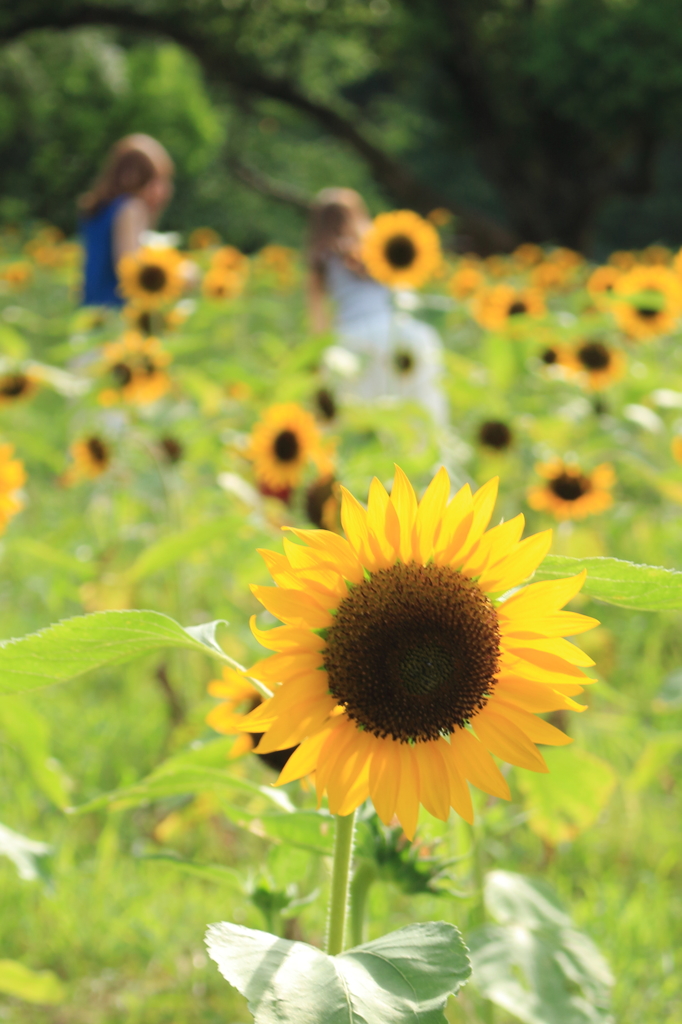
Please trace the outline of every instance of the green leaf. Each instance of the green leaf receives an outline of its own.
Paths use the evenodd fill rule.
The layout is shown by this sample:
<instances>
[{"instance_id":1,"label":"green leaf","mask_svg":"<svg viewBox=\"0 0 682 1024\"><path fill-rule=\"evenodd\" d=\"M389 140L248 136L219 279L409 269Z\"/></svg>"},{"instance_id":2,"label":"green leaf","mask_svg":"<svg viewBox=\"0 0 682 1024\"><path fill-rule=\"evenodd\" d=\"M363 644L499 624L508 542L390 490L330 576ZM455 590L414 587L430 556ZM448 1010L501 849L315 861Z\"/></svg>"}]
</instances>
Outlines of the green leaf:
<instances>
[{"instance_id":1,"label":"green leaf","mask_svg":"<svg viewBox=\"0 0 682 1024\"><path fill-rule=\"evenodd\" d=\"M528 772L519 775L518 784L525 797L525 803L530 828L546 842L553 846L571 840L594 823L610 799L616 784L616 774L609 764L592 753L573 746L542 750L550 773L544 774Z\"/></svg>"},{"instance_id":2,"label":"green leaf","mask_svg":"<svg viewBox=\"0 0 682 1024\"><path fill-rule=\"evenodd\" d=\"M95 569L93 563L81 561L67 552L36 538L24 537L18 537L13 539L8 546L9 554L31 559L50 566L73 577L82 580L91 579L95 574Z\"/></svg>"},{"instance_id":3,"label":"green leaf","mask_svg":"<svg viewBox=\"0 0 682 1024\"><path fill-rule=\"evenodd\" d=\"M32 881L38 878L41 873L36 862L38 858L43 857L50 853L52 848L48 844L30 839L0 824L0 856L7 856L15 866L19 875L23 880Z\"/></svg>"},{"instance_id":4,"label":"green leaf","mask_svg":"<svg viewBox=\"0 0 682 1024\"><path fill-rule=\"evenodd\" d=\"M677 730L662 733L647 742L642 751L627 782L627 788L634 792L639 792L646 788L666 770L670 768L671 763L682 749L682 731Z\"/></svg>"},{"instance_id":5,"label":"green leaf","mask_svg":"<svg viewBox=\"0 0 682 1024\"><path fill-rule=\"evenodd\" d=\"M122 810L154 802L168 797L191 793L222 792L226 790L237 790L262 797L279 808L288 811L294 809L285 792L266 786L262 786L229 773L225 763L226 755L232 740L220 739L174 756L161 763L152 773L138 782L102 795L82 805L70 809L72 813L86 813L106 807L115 810Z\"/></svg>"},{"instance_id":6,"label":"green leaf","mask_svg":"<svg viewBox=\"0 0 682 1024\"><path fill-rule=\"evenodd\" d=\"M254 814L240 807L236 807L222 803L220 808L234 823L259 836L312 852L331 856L334 846L334 836L333 819L327 811L305 810L296 810L289 813L263 814Z\"/></svg>"},{"instance_id":7,"label":"green leaf","mask_svg":"<svg viewBox=\"0 0 682 1024\"><path fill-rule=\"evenodd\" d=\"M55 805L63 810L68 803L68 798L66 785L68 781L50 754L50 731L47 719L33 708L20 696L2 696L0 700L0 729L21 754L36 784Z\"/></svg>"},{"instance_id":8,"label":"green leaf","mask_svg":"<svg viewBox=\"0 0 682 1024\"><path fill-rule=\"evenodd\" d=\"M207 881L236 888L240 891L243 889L243 881L238 871L224 865L216 864L202 864L189 861L170 855L156 854L142 857L141 860L159 862L171 865L182 873Z\"/></svg>"},{"instance_id":9,"label":"green leaf","mask_svg":"<svg viewBox=\"0 0 682 1024\"><path fill-rule=\"evenodd\" d=\"M536 571L533 580L551 580L575 575L586 568L587 577L581 593L608 603L631 609L654 611L682 608L682 572L655 566L641 565L614 558L603 557L575 558L564 556L548 555Z\"/></svg>"},{"instance_id":10,"label":"green leaf","mask_svg":"<svg viewBox=\"0 0 682 1024\"><path fill-rule=\"evenodd\" d=\"M0 992L23 1000L31 1003L49 1005L58 1005L66 999L66 991L63 984L56 974L51 971L33 971L17 961L5 959L0 961Z\"/></svg>"},{"instance_id":11,"label":"green leaf","mask_svg":"<svg viewBox=\"0 0 682 1024\"><path fill-rule=\"evenodd\" d=\"M444 922L414 924L334 957L304 943L285 940L268 933L222 922L208 927L207 948L224 978L246 997L256 1024L403 1024L445 1024L443 1009L449 993L456 993L469 977L471 971L465 947L457 928Z\"/></svg>"},{"instance_id":12,"label":"green leaf","mask_svg":"<svg viewBox=\"0 0 682 1024\"><path fill-rule=\"evenodd\" d=\"M166 647L186 648L219 657L228 664L235 664L216 644L208 646L167 616L153 611L127 610L97 612L63 621L22 638L4 641L0 645L0 694L27 691L76 678L97 668L122 664L132 659Z\"/></svg>"},{"instance_id":13,"label":"green leaf","mask_svg":"<svg viewBox=\"0 0 682 1024\"><path fill-rule=\"evenodd\" d=\"M485 876L485 903L488 913L500 923L480 928L469 937L473 970L472 982L485 997L526 1024L611 1024L612 1020L609 1010L610 989L614 983L608 965L592 941L574 927L568 915L549 886L510 872L496 871Z\"/></svg>"}]
</instances>

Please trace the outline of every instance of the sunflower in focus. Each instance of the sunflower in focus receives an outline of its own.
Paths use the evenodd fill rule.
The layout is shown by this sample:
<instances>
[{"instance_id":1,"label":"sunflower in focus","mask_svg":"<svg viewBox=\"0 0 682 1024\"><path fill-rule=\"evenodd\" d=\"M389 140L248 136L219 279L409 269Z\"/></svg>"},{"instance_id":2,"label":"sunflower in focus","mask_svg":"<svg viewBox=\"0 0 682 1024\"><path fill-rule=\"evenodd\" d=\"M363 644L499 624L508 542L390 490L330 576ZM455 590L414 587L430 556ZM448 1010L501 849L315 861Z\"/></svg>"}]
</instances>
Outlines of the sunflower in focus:
<instances>
[{"instance_id":1,"label":"sunflower in focus","mask_svg":"<svg viewBox=\"0 0 682 1024\"><path fill-rule=\"evenodd\" d=\"M295 403L283 403L271 406L252 430L246 455L253 462L255 475L262 492L288 500L291 490L300 483L305 469L312 462L321 474L330 472L332 467L329 454L322 446L321 435L312 415Z\"/></svg>"},{"instance_id":2,"label":"sunflower in focus","mask_svg":"<svg viewBox=\"0 0 682 1024\"><path fill-rule=\"evenodd\" d=\"M242 293L244 287L245 279L241 273L218 266L214 266L206 272L202 282L202 293L207 298L217 300L236 298Z\"/></svg>"},{"instance_id":3,"label":"sunflower in focus","mask_svg":"<svg viewBox=\"0 0 682 1024\"><path fill-rule=\"evenodd\" d=\"M37 380L27 373L20 371L4 373L0 375L0 405L14 404L15 402L29 398L37 390L38 384Z\"/></svg>"},{"instance_id":4,"label":"sunflower in focus","mask_svg":"<svg viewBox=\"0 0 682 1024\"><path fill-rule=\"evenodd\" d=\"M603 300L608 299L612 296L616 283L623 272L615 266L611 265L604 265L596 268L591 274L587 281L586 287L589 294L594 301L598 308L609 308L610 302Z\"/></svg>"},{"instance_id":5,"label":"sunflower in focus","mask_svg":"<svg viewBox=\"0 0 682 1024\"><path fill-rule=\"evenodd\" d=\"M118 264L119 288L124 297L140 309L154 310L177 299L185 288L185 278L183 274L184 259L177 250L170 248L156 248L146 247L122 257Z\"/></svg>"},{"instance_id":6,"label":"sunflower in focus","mask_svg":"<svg viewBox=\"0 0 682 1024\"><path fill-rule=\"evenodd\" d=\"M619 327L632 338L646 339L675 331L682 308L682 282L677 274L669 268L660 266L636 266L619 277L614 286L613 315Z\"/></svg>"},{"instance_id":7,"label":"sunflower in focus","mask_svg":"<svg viewBox=\"0 0 682 1024\"><path fill-rule=\"evenodd\" d=\"M242 675L229 667L224 666L221 679L212 680L208 685L208 693L222 701L206 717L207 724L217 732L226 735L233 735L237 737L229 753L229 759L232 760L251 752L256 746L263 735L240 732L240 728L247 713L258 707L263 699L257 689ZM287 750L278 750L261 756L263 761L276 770L281 772L295 748Z\"/></svg>"},{"instance_id":8,"label":"sunflower in focus","mask_svg":"<svg viewBox=\"0 0 682 1024\"><path fill-rule=\"evenodd\" d=\"M0 532L4 532L11 519L22 509L23 503L18 493L26 482L27 478L23 462L13 457L15 450L13 444L3 443L0 446Z\"/></svg>"},{"instance_id":9,"label":"sunflower in focus","mask_svg":"<svg viewBox=\"0 0 682 1024\"><path fill-rule=\"evenodd\" d=\"M207 249L219 246L221 241L220 235L213 229L209 227L201 227L193 230L190 235L188 241L189 249L194 251Z\"/></svg>"},{"instance_id":10,"label":"sunflower in focus","mask_svg":"<svg viewBox=\"0 0 682 1024\"><path fill-rule=\"evenodd\" d=\"M588 388L594 391L603 390L624 377L626 367L626 357L621 351L598 340L586 340L569 351L564 361L568 369L576 373L579 379L586 384Z\"/></svg>"},{"instance_id":11,"label":"sunflower in focus","mask_svg":"<svg viewBox=\"0 0 682 1024\"><path fill-rule=\"evenodd\" d=\"M111 453L108 445L98 435L93 435L84 439L78 440L71 445L69 450L72 460L72 464L62 476L61 481L64 486L71 486L84 480L93 480L103 474L108 468L111 462Z\"/></svg>"},{"instance_id":12,"label":"sunflower in focus","mask_svg":"<svg viewBox=\"0 0 682 1024\"><path fill-rule=\"evenodd\" d=\"M605 463L597 467L589 474L584 474L578 465L567 463L558 458L536 466L536 471L546 482L529 490L527 498L529 506L535 510L551 512L557 520L582 519L590 515L600 513L611 507L613 503L612 488L615 483L615 476L612 465Z\"/></svg>"},{"instance_id":13,"label":"sunflower in focus","mask_svg":"<svg viewBox=\"0 0 682 1024\"><path fill-rule=\"evenodd\" d=\"M369 274L377 280L390 287L403 288L418 288L427 282L441 265L442 258L439 237L433 225L412 211L403 210L380 214L375 218L362 243L361 256Z\"/></svg>"},{"instance_id":14,"label":"sunflower in focus","mask_svg":"<svg viewBox=\"0 0 682 1024\"><path fill-rule=\"evenodd\" d=\"M473 265L465 263L456 269L450 278L448 285L448 289L453 296L460 300L468 298L485 286L486 282L485 276L480 269Z\"/></svg>"},{"instance_id":15,"label":"sunflower in focus","mask_svg":"<svg viewBox=\"0 0 682 1024\"><path fill-rule=\"evenodd\" d=\"M509 787L490 755L539 772L548 770L535 744L564 745L571 740L536 714L556 709L583 710L573 699L589 680L580 669L594 662L563 638L594 627L595 620L560 610L581 588L585 575L519 588L545 557L551 542L551 530L520 541L525 519L521 515L486 532L495 504L498 480L492 480L473 495L467 484L451 500L448 473L441 468L419 503L408 479L398 467L390 497L377 479L372 482L367 510L344 488L341 516L346 538L324 531L291 530L302 544L284 539L284 554L261 552L277 586L252 586L256 598L285 625L268 631L251 627L258 641L274 653L248 670L274 692L272 697L245 717L240 730L264 733L256 752L266 753L299 745L278 780L278 786L314 772L318 799L326 792L331 813L348 815L370 795L381 821L388 825L396 814L408 838L414 837L420 806L446 821L451 807L469 822L474 818L467 780L488 793L509 799Z\"/></svg>"},{"instance_id":16,"label":"sunflower in focus","mask_svg":"<svg viewBox=\"0 0 682 1024\"><path fill-rule=\"evenodd\" d=\"M172 359L171 355L164 349L160 340L154 337L144 337L136 331L126 331L119 341L104 346L104 356L106 371L113 380L113 386L102 391L99 396L100 405L110 406L122 400L141 405L151 403L159 399L170 390L171 380L165 369Z\"/></svg>"},{"instance_id":17,"label":"sunflower in focus","mask_svg":"<svg viewBox=\"0 0 682 1024\"><path fill-rule=\"evenodd\" d=\"M473 297L471 309L474 319L483 327L491 331L503 330L520 317L540 318L547 312L542 292L534 288L517 289L508 284L504 283L480 291Z\"/></svg>"}]
</instances>

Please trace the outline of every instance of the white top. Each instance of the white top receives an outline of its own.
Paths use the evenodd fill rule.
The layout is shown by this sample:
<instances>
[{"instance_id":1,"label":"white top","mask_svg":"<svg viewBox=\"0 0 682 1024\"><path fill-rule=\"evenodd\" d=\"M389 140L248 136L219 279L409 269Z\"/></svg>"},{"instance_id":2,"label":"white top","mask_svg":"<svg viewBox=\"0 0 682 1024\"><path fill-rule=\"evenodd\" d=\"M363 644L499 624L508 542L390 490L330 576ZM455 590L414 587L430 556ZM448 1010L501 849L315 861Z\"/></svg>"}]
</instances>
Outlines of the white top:
<instances>
[{"instance_id":1,"label":"white top","mask_svg":"<svg viewBox=\"0 0 682 1024\"><path fill-rule=\"evenodd\" d=\"M371 278L358 275L348 268L338 255L330 255L324 261L325 281L330 295L336 306L336 328L340 333L347 329L356 330L364 323L381 319L389 319L392 313L391 294L387 288Z\"/></svg>"}]
</instances>

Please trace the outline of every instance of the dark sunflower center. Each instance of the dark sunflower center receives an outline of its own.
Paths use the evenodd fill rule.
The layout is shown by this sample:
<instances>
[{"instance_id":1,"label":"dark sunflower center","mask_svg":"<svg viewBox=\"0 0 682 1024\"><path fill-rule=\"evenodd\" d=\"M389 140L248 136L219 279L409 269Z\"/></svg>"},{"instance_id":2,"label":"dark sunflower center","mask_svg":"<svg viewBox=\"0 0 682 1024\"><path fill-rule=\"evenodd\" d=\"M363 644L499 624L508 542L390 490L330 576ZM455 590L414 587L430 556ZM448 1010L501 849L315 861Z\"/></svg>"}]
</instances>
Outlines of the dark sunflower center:
<instances>
[{"instance_id":1,"label":"dark sunflower center","mask_svg":"<svg viewBox=\"0 0 682 1024\"><path fill-rule=\"evenodd\" d=\"M610 354L606 346L600 342L588 342L578 350L578 359L585 368L589 370L602 370L608 367L611 359Z\"/></svg>"},{"instance_id":2,"label":"dark sunflower center","mask_svg":"<svg viewBox=\"0 0 682 1024\"><path fill-rule=\"evenodd\" d=\"M550 488L556 496L565 501L574 501L578 499L588 492L591 488L591 484L588 478L582 475L575 475L564 472L549 482Z\"/></svg>"},{"instance_id":3,"label":"dark sunflower center","mask_svg":"<svg viewBox=\"0 0 682 1024\"><path fill-rule=\"evenodd\" d=\"M306 496L306 511L308 519L316 526L320 529L326 529L323 519L325 505L334 494L334 477L329 477L313 484L308 490Z\"/></svg>"},{"instance_id":4,"label":"dark sunflower center","mask_svg":"<svg viewBox=\"0 0 682 1024\"><path fill-rule=\"evenodd\" d=\"M497 615L491 603L476 584L448 566L399 564L378 572L354 587L340 605L328 634L324 660L330 691L358 726L380 737L390 736L401 742L434 740L463 725L487 703L498 670L499 634Z\"/></svg>"},{"instance_id":5,"label":"dark sunflower center","mask_svg":"<svg viewBox=\"0 0 682 1024\"><path fill-rule=\"evenodd\" d=\"M274 451L278 460L284 462L289 462L294 460L298 457L300 446L297 436L292 430L284 430L277 435L274 444Z\"/></svg>"},{"instance_id":6,"label":"dark sunflower center","mask_svg":"<svg viewBox=\"0 0 682 1024\"><path fill-rule=\"evenodd\" d=\"M21 396L27 390L29 382L27 377L22 374L17 374L4 377L0 383L0 392L3 396L12 398Z\"/></svg>"},{"instance_id":7,"label":"dark sunflower center","mask_svg":"<svg viewBox=\"0 0 682 1024\"><path fill-rule=\"evenodd\" d=\"M183 446L178 440L171 436L166 436L162 438L161 443L162 451L169 462L173 463L177 462L182 458L183 452Z\"/></svg>"},{"instance_id":8,"label":"dark sunflower center","mask_svg":"<svg viewBox=\"0 0 682 1024\"><path fill-rule=\"evenodd\" d=\"M140 271L139 278L140 285L145 291L154 293L162 290L166 284L167 276L166 272L162 267L155 265L147 265Z\"/></svg>"},{"instance_id":9,"label":"dark sunflower center","mask_svg":"<svg viewBox=\"0 0 682 1024\"><path fill-rule=\"evenodd\" d=\"M140 331L149 337L152 333L152 322L150 313L145 311L140 314L138 318L138 326Z\"/></svg>"},{"instance_id":10,"label":"dark sunflower center","mask_svg":"<svg viewBox=\"0 0 682 1024\"><path fill-rule=\"evenodd\" d=\"M336 404L334 396L330 390L326 388L320 388L316 394L315 398L318 410L326 420L333 420L336 415Z\"/></svg>"},{"instance_id":11,"label":"dark sunflower center","mask_svg":"<svg viewBox=\"0 0 682 1024\"><path fill-rule=\"evenodd\" d=\"M661 312L658 308L646 307L637 307L636 311L639 316L644 319L651 319L657 316Z\"/></svg>"},{"instance_id":12,"label":"dark sunflower center","mask_svg":"<svg viewBox=\"0 0 682 1024\"><path fill-rule=\"evenodd\" d=\"M510 316L526 314L528 312L526 303L520 300L517 300L511 304L508 312Z\"/></svg>"},{"instance_id":13,"label":"dark sunflower center","mask_svg":"<svg viewBox=\"0 0 682 1024\"><path fill-rule=\"evenodd\" d=\"M488 421L482 424L479 433L479 439L482 444L495 449L500 450L506 449L511 443L512 436L510 428L503 421Z\"/></svg>"},{"instance_id":14,"label":"dark sunflower center","mask_svg":"<svg viewBox=\"0 0 682 1024\"><path fill-rule=\"evenodd\" d=\"M104 464L107 460L108 455L106 447L100 439L96 437L92 437L87 442L88 451L95 462L99 464Z\"/></svg>"},{"instance_id":15,"label":"dark sunflower center","mask_svg":"<svg viewBox=\"0 0 682 1024\"><path fill-rule=\"evenodd\" d=\"M153 361L150 357L145 355L141 361L141 368L144 373L149 376L153 375L156 370L156 367Z\"/></svg>"},{"instance_id":16,"label":"dark sunflower center","mask_svg":"<svg viewBox=\"0 0 682 1024\"><path fill-rule=\"evenodd\" d=\"M396 369L399 373L406 374L410 372L414 367L414 358L412 354L408 352L397 352L394 356L394 364Z\"/></svg>"},{"instance_id":17,"label":"dark sunflower center","mask_svg":"<svg viewBox=\"0 0 682 1024\"><path fill-rule=\"evenodd\" d=\"M541 358L544 363L548 365L551 365L557 362L558 358L557 351L551 348L547 348L542 354Z\"/></svg>"},{"instance_id":18,"label":"dark sunflower center","mask_svg":"<svg viewBox=\"0 0 682 1024\"><path fill-rule=\"evenodd\" d=\"M115 378L117 383L120 387L124 387L132 380L132 372L130 368L127 364L121 362L114 365L111 369L112 374Z\"/></svg>"},{"instance_id":19,"label":"dark sunflower center","mask_svg":"<svg viewBox=\"0 0 682 1024\"><path fill-rule=\"evenodd\" d=\"M405 235L395 235L386 242L384 251L387 261L394 267L398 269L403 269L409 267L415 260L417 253L416 247L412 239Z\"/></svg>"}]
</instances>

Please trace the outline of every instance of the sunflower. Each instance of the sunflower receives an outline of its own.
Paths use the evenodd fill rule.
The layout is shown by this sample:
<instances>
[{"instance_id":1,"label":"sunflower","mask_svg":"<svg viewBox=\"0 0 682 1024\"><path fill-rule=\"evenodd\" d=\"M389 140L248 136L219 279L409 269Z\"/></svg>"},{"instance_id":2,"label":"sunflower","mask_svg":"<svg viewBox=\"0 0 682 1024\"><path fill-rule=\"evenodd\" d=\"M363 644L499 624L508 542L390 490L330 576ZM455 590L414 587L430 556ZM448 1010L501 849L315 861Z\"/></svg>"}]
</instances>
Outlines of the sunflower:
<instances>
[{"instance_id":1,"label":"sunflower","mask_svg":"<svg viewBox=\"0 0 682 1024\"><path fill-rule=\"evenodd\" d=\"M546 260L532 269L530 277L533 286L544 291L549 291L562 289L566 285L571 272L571 269L559 263Z\"/></svg>"},{"instance_id":2,"label":"sunflower","mask_svg":"<svg viewBox=\"0 0 682 1024\"><path fill-rule=\"evenodd\" d=\"M456 298L460 300L470 297L485 286L486 281L485 276L480 269L473 265L469 264L464 264L454 271L448 283L448 288L451 294Z\"/></svg>"},{"instance_id":3,"label":"sunflower","mask_svg":"<svg viewBox=\"0 0 682 1024\"><path fill-rule=\"evenodd\" d=\"M682 435L677 435L672 438L671 445L671 451L674 458L678 463L682 463Z\"/></svg>"},{"instance_id":4,"label":"sunflower","mask_svg":"<svg viewBox=\"0 0 682 1024\"><path fill-rule=\"evenodd\" d=\"M326 791L331 812L347 816L370 795L381 820L388 824L396 814L409 838L415 833L420 804L444 821L451 806L469 822L474 817L466 779L487 792L509 799L509 788L489 752L509 762L542 772L548 770L534 743L565 745L570 739L533 713L581 707L572 699L588 681L579 668L594 663L563 638L596 626L595 620L558 610L580 590L585 575L519 588L545 557L551 542L551 530L520 541L525 519L521 515L486 532L497 494L496 478L473 495L466 484L449 503L450 480L441 468L419 504L406 475L397 467L391 498L377 479L372 482L367 510L344 489L341 517L346 539L325 531L291 530L304 544L284 540L285 555L262 552L277 587L253 586L255 597L285 625L267 632L252 628L257 639L275 654L255 664L248 672L273 690L275 695L245 717L240 730L265 733L256 751L266 753L300 744L277 781L280 785L314 772L319 799Z\"/></svg>"},{"instance_id":5,"label":"sunflower","mask_svg":"<svg viewBox=\"0 0 682 1024\"><path fill-rule=\"evenodd\" d=\"M613 505L611 490L615 482L615 475L612 466L607 463L602 464L594 469L590 474L584 474L575 463L565 463L558 458L546 463L536 465L536 472L546 480L545 484L530 489L527 498L529 506L535 510L551 512L557 520L580 519L603 512Z\"/></svg>"},{"instance_id":6,"label":"sunflower","mask_svg":"<svg viewBox=\"0 0 682 1024\"><path fill-rule=\"evenodd\" d=\"M33 267L28 261L16 261L4 266L0 271L0 279L6 281L12 288L19 289L30 283L33 273Z\"/></svg>"},{"instance_id":7,"label":"sunflower","mask_svg":"<svg viewBox=\"0 0 682 1024\"><path fill-rule=\"evenodd\" d=\"M277 288L284 290L291 288L296 282L296 254L293 249L279 245L273 244L265 246L259 253L254 267L264 273L266 277L274 277L274 282Z\"/></svg>"},{"instance_id":8,"label":"sunflower","mask_svg":"<svg viewBox=\"0 0 682 1024\"><path fill-rule=\"evenodd\" d=\"M512 252L512 257L521 268L527 269L541 263L544 259L544 253L542 248L538 245L534 243L522 243Z\"/></svg>"},{"instance_id":9,"label":"sunflower","mask_svg":"<svg viewBox=\"0 0 682 1024\"><path fill-rule=\"evenodd\" d=\"M0 446L0 532L4 532L9 522L23 508L23 503L18 493L25 483L27 476L22 461L14 458L14 445L3 442Z\"/></svg>"},{"instance_id":10,"label":"sunflower","mask_svg":"<svg viewBox=\"0 0 682 1024\"><path fill-rule=\"evenodd\" d=\"M608 257L608 264L615 267L623 272L627 271L633 268L638 262L634 253L628 250L616 250Z\"/></svg>"},{"instance_id":11,"label":"sunflower","mask_svg":"<svg viewBox=\"0 0 682 1024\"><path fill-rule=\"evenodd\" d=\"M513 434L510 428L504 421L496 420L488 420L481 424L478 433L479 444L497 451L505 451L513 444Z\"/></svg>"},{"instance_id":12,"label":"sunflower","mask_svg":"<svg viewBox=\"0 0 682 1024\"><path fill-rule=\"evenodd\" d=\"M502 330L519 317L529 317L538 318L544 316L546 309L544 299L540 290L533 288L517 289L508 284L504 283L479 291L472 300L472 315L481 326L491 331Z\"/></svg>"},{"instance_id":13,"label":"sunflower","mask_svg":"<svg viewBox=\"0 0 682 1024\"><path fill-rule=\"evenodd\" d=\"M613 313L619 327L632 338L645 339L672 332L676 328L679 315L682 311L682 282L674 271L665 266L639 266L633 268L619 277L614 287Z\"/></svg>"},{"instance_id":14,"label":"sunflower","mask_svg":"<svg viewBox=\"0 0 682 1024\"><path fill-rule=\"evenodd\" d=\"M104 356L106 371L113 379L114 386L106 389L100 393L99 400L101 404L108 406L115 404L121 399L138 405L149 404L159 399L170 390L171 381L165 369L173 357L163 348L160 339L153 337L144 337L133 330L124 333L121 339L104 347Z\"/></svg>"},{"instance_id":15,"label":"sunflower","mask_svg":"<svg viewBox=\"0 0 682 1024\"><path fill-rule=\"evenodd\" d=\"M202 293L207 298L217 300L236 298L243 292L245 277L239 272L220 267L212 267L205 275L202 282Z\"/></svg>"},{"instance_id":16,"label":"sunflower","mask_svg":"<svg viewBox=\"0 0 682 1024\"><path fill-rule=\"evenodd\" d=\"M111 457L109 446L98 436L94 435L87 438L74 442L69 449L73 462L72 466L62 475L61 482L66 486L71 486L83 480L92 480L104 473L110 465Z\"/></svg>"},{"instance_id":17,"label":"sunflower","mask_svg":"<svg viewBox=\"0 0 682 1024\"><path fill-rule=\"evenodd\" d=\"M220 245L221 239L219 234L213 229L209 227L200 227L192 231L188 240L188 245L190 250L202 250L212 248Z\"/></svg>"},{"instance_id":18,"label":"sunflower","mask_svg":"<svg viewBox=\"0 0 682 1024\"><path fill-rule=\"evenodd\" d=\"M422 286L440 266L442 259L439 237L433 225L412 211L402 210L378 215L363 239L361 255L368 272L377 280L391 287L414 288Z\"/></svg>"},{"instance_id":19,"label":"sunflower","mask_svg":"<svg viewBox=\"0 0 682 1024\"><path fill-rule=\"evenodd\" d=\"M653 244L642 250L639 257L639 262L645 265L658 266L668 266L672 263L673 253L667 246L657 244Z\"/></svg>"},{"instance_id":20,"label":"sunflower","mask_svg":"<svg viewBox=\"0 0 682 1024\"><path fill-rule=\"evenodd\" d=\"M318 417L324 421L329 422L335 421L338 411L336 399L334 394L328 387L320 387L314 395L314 403Z\"/></svg>"},{"instance_id":21,"label":"sunflower","mask_svg":"<svg viewBox=\"0 0 682 1024\"><path fill-rule=\"evenodd\" d=\"M604 390L623 377L626 369L626 358L622 352L598 340L585 340L567 353L565 364L567 368L577 374L580 381L585 383L590 390L597 391Z\"/></svg>"},{"instance_id":22,"label":"sunflower","mask_svg":"<svg viewBox=\"0 0 682 1024\"><path fill-rule=\"evenodd\" d=\"M19 371L14 372L10 372L0 375L0 405L12 404L17 401L30 397L37 389L37 381L29 374Z\"/></svg>"},{"instance_id":23,"label":"sunflower","mask_svg":"<svg viewBox=\"0 0 682 1024\"><path fill-rule=\"evenodd\" d=\"M125 256L118 263L119 286L121 292L126 299L141 309L154 310L178 298L185 286L185 278L183 274L184 259L177 250L170 248L161 249L146 247Z\"/></svg>"},{"instance_id":24,"label":"sunflower","mask_svg":"<svg viewBox=\"0 0 682 1024\"><path fill-rule=\"evenodd\" d=\"M616 266L610 265L604 265L596 268L591 274L587 281L587 291L599 308L609 308L610 303L603 301L612 295L616 284L622 273Z\"/></svg>"},{"instance_id":25,"label":"sunflower","mask_svg":"<svg viewBox=\"0 0 682 1024\"><path fill-rule=\"evenodd\" d=\"M214 708L206 717L206 721L215 731L225 735L233 735L237 737L229 753L229 759L235 759L254 750L263 733L240 733L240 727L247 713L262 704L262 697L253 685L240 674L227 666L222 669L222 677L208 683L208 691L210 695L221 699L221 703ZM259 755L266 764L278 771L283 769L296 748L286 749Z\"/></svg>"},{"instance_id":26,"label":"sunflower","mask_svg":"<svg viewBox=\"0 0 682 1024\"><path fill-rule=\"evenodd\" d=\"M340 524L339 520L340 508L340 500L339 485L332 474L317 479L307 490L305 498L306 513L309 521L319 528L340 534Z\"/></svg>"},{"instance_id":27,"label":"sunflower","mask_svg":"<svg viewBox=\"0 0 682 1024\"><path fill-rule=\"evenodd\" d=\"M244 278L248 276L250 265L249 258L234 246L228 245L220 248L214 253L211 262L211 267L238 273Z\"/></svg>"},{"instance_id":28,"label":"sunflower","mask_svg":"<svg viewBox=\"0 0 682 1024\"><path fill-rule=\"evenodd\" d=\"M322 447L321 437L312 415L295 403L284 403L271 406L253 429L245 456L253 461L256 479L266 493L278 496L287 494L300 483L304 470L309 463L314 463L320 472L329 472L331 468L329 455Z\"/></svg>"}]
</instances>

